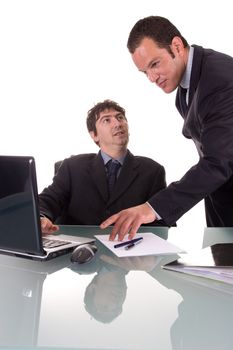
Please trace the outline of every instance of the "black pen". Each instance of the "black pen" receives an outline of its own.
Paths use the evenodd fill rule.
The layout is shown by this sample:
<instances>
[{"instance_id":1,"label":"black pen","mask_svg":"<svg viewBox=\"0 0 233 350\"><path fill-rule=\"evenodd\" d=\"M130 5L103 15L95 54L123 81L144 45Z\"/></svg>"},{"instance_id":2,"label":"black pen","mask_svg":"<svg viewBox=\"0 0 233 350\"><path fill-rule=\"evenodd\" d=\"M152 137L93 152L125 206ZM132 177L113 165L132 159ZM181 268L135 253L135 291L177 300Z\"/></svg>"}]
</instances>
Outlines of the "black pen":
<instances>
[{"instance_id":1,"label":"black pen","mask_svg":"<svg viewBox=\"0 0 233 350\"><path fill-rule=\"evenodd\" d=\"M138 241L134 242L136 243L131 243L125 247L125 250L128 250L132 248L138 244L142 242L142 240Z\"/></svg>"},{"instance_id":2,"label":"black pen","mask_svg":"<svg viewBox=\"0 0 233 350\"><path fill-rule=\"evenodd\" d=\"M144 238L142 237L138 237L140 238L136 238L131 240L116 244L115 246L114 244L114 248L118 248L120 247L129 245L137 242L142 240Z\"/></svg>"}]
</instances>

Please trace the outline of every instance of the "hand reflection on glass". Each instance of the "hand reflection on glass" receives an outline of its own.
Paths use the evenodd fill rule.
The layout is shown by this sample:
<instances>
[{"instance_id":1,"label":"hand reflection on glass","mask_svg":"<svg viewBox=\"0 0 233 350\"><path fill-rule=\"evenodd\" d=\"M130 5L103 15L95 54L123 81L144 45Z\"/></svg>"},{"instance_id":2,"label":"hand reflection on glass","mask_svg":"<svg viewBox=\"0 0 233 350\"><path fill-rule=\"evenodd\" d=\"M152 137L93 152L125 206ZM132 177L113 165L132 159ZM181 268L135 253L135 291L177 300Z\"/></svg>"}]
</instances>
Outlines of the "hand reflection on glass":
<instances>
[{"instance_id":1,"label":"hand reflection on glass","mask_svg":"<svg viewBox=\"0 0 233 350\"><path fill-rule=\"evenodd\" d=\"M101 260L114 266L116 266L125 269L129 271L132 270L136 270L149 272L153 270L161 259L159 256L155 256L151 255L152 256L131 257L123 257L119 258L103 254L100 257Z\"/></svg>"}]
</instances>

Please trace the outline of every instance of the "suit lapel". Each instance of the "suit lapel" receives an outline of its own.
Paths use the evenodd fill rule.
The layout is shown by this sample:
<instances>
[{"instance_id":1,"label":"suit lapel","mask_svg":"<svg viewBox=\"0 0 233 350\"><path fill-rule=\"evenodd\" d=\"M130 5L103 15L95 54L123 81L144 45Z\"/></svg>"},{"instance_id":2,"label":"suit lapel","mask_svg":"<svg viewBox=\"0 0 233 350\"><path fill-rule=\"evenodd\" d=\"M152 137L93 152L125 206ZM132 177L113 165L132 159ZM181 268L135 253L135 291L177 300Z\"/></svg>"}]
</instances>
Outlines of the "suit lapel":
<instances>
[{"instance_id":1,"label":"suit lapel","mask_svg":"<svg viewBox=\"0 0 233 350\"><path fill-rule=\"evenodd\" d=\"M195 45L193 45L194 49L194 53L192 67L190 82L189 97L188 110L192 102L193 98L193 97L197 88L200 77L202 64L203 57L204 51L202 47ZM185 118L187 113L186 114L183 108L182 109L181 98L181 89L179 88L177 89L176 98L176 106L179 112L183 118Z\"/></svg>"},{"instance_id":2,"label":"suit lapel","mask_svg":"<svg viewBox=\"0 0 233 350\"><path fill-rule=\"evenodd\" d=\"M192 68L191 75L190 83L189 100L189 104L192 102L194 94L195 94L198 84L198 83L200 79L202 63L204 54L204 50L203 49L201 46L193 45L194 47L194 52Z\"/></svg>"},{"instance_id":3,"label":"suit lapel","mask_svg":"<svg viewBox=\"0 0 233 350\"><path fill-rule=\"evenodd\" d=\"M97 188L99 192L103 199L107 202L108 198L107 181L106 177L106 173L104 163L101 155L100 152L99 152L93 160L90 165L90 175L92 179L94 184Z\"/></svg>"}]
</instances>

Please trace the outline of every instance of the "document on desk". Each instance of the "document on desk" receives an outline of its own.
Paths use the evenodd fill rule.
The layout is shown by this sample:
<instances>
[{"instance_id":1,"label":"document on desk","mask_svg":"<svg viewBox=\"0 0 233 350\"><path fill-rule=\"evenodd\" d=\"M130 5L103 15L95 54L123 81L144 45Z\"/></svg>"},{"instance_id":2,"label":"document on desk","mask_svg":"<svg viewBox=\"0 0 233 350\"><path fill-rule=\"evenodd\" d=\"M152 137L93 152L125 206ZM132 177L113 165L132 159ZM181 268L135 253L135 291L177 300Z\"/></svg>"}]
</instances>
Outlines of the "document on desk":
<instances>
[{"instance_id":1,"label":"document on desk","mask_svg":"<svg viewBox=\"0 0 233 350\"><path fill-rule=\"evenodd\" d=\"M195 276L202 277L219 281L224 282L229 284L233 284L233 267L191 267L175 265L169 265L169 264L162 267L165 269L170 270L178 272L184 273Z\"/></svg>"},{"instance_id":2,"label":"document on desk","mask_svg":"<svg viewBox=\"0 0 233 350\"><path fill-rule=\"evenodd\" d=\"M222 252L225 265L221 265L221 256L218 251L212 251L210 246L206 248L186 254L183 257L181 253L179 260L174 261L169 263L163 266L164 269L170 270L186 274L202 277L219 281L224 282L229 284L233 284L233 266L231 266L232 260L227 260L228 255L227 254L232 252L225 251L220 251ZM226 261L229 265L226 265ZM216 252L218 254L215 256Z\"/></svg>"},{"instance_id":3,"label":"document on desk","mask_svg":"<svg viewBox=\"0 0 233 350\"><path fill-rule=\"evenodd\" d=\"M95 235L96 239L97 239L114 253L116 256L121 257L139 256L156 255L164 255L181 253L185 253L185 251L169 242L152 233L149 232L147 233L136 234L135 239L142 237L142 240L140 240L140 244L136 244L130 249L126 249L127 245L123 245L119 247L113 247L122 242L115 241L109 241L109 235ZM123 243L128 241L127 238L122 241Z\"/></svg>"}]
</instances>

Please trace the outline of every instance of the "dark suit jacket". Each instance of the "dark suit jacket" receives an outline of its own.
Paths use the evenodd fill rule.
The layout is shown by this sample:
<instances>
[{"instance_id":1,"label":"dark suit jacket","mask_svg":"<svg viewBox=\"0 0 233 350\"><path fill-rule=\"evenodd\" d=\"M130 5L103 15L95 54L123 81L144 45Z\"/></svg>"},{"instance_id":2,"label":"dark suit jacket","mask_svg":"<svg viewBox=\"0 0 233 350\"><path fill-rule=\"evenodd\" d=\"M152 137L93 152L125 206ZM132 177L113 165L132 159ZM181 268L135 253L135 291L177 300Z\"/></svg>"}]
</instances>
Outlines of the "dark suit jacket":
<instances>
[{"instance_id":1,"label":"dark suit jacket","mask_svg":"<svg viewBox=\"0 0 233 350\"><path fill-rule=\"evenodd\" d=\"M171 184L164 190L151 198L149 202L166 222L169 226L176 221L186 212L202 199L205 198L207 226L233 226L233 58L218 52L198 46L194 46L194 52L189 99L188 111L185 114L182 110L180 99L180 89L178 89L176 99L176 105L184 120L183 132L184 136L193 140L197 148L200 157L199 162L195 165L178 181Z\"/></svg>"},{"instance_id":2,"label":"dark suit jacket","mask_svg":"<svg viewBox=\"0 0 233 350\"><path fill-rule=\"evenodd\" d=\"M83 154L71 157L64 160L53 180L53 183L39 195L40 209L41 213L48 217L53 221L60 217L59 223L63 224L90 225L98 225L104 220L123 209L141 204L145 202L155 193L162 189L166 186L164 167L151 159L144 157L134 156L128 151L127 155L111 197L108 200L107 181L104 163L100 153L96 154Z\"/></svg>"}]
</instances>

